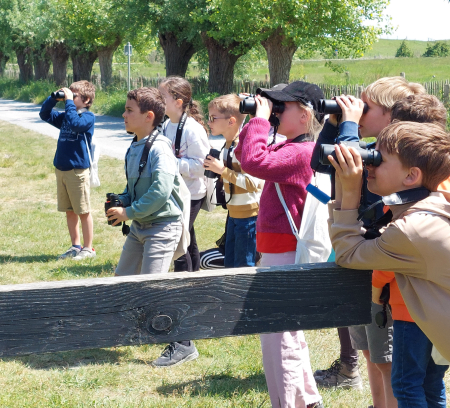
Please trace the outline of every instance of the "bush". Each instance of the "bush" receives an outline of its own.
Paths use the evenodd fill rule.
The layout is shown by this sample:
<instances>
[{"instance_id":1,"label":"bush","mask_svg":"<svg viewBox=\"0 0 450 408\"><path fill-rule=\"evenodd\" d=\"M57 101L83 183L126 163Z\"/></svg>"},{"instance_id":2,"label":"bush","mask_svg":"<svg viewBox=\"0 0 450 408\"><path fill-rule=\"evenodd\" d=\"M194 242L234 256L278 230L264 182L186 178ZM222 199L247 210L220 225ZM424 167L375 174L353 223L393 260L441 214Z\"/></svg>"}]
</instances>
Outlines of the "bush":
<instances>
[{"instance_id":1,"label":"bush","mask_svg":"<svg viewBox=\"0 0 450 408\"><path fill-rule=\"evenodd\" d=\"M409 47L406 42L404 39L397 51L395 57L406 57L410 58L414 56L413 52Z\"/></svg>"},{"instance_id":2,"label":"bush","mask_svg":"<svg viewBox=\"0 0 450 408\"><path fill-rule=\"evenodd\" d=\"M427 47L425 52L422 57L446 57L450 55L450 49L448 45L448 44L442 41L438 41L433 44L427 44Z\"/></svg>"}]
</instances>

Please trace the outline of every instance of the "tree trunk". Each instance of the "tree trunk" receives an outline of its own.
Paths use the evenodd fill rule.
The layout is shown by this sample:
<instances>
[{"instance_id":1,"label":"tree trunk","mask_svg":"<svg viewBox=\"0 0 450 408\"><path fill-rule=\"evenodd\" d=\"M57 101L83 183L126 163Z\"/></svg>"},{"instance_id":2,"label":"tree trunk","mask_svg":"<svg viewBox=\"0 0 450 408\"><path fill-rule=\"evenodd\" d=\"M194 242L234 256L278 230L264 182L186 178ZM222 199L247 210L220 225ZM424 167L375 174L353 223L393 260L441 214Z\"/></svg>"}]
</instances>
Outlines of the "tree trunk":
<instances>
[{"instance_id":1,"label":"tree trunk","mask_svg":"<svg viewBox=\"0 0 450 408\"><path fill-rule=\"evenodd\" d=\"M45 45L41 45L38 49L33 52L33 60L35 76L35 80L43 80L49 78L49 71L51 62L51 58L48 49Z\"/></svg>"},{"instance_id":2,"label":"tree trunk","mask_svg":"<svg viewBox=\"0 0 450 408\"><path fill-rule=\"evenodd\" d=\"M3 76L6 64L10 58L8 55L6 55L0 51L0 76Z\"/></svg>"},{"instance_id":3,"label":"tree trunk","mask_svg":"<svg viewBox=\"0 0 450 408\"><path fill-rule=\"evenodd\" d=\"M66 84L67 68L67 64L69 57L69 53L66 44L60 41L53 43L49 50L51 56L53 68L53 79L57 86L68 85Z\"/></svg>"},{"instance_id":4,"label":"tree trunk","mask_svg":"<svg viewBox=\"0 0 450 408\"><path fill-rule=\"evenodd\" d=\"M119 45L121 41L118 37L115 42L110 46L99 49L98 54L100 68L101 78L101 83L103 87L107 87L112 84L112 63L113 55Z\"/></svg>"},{"instance_id":5,"label":"tree trunk","mask_svg":"<svg viewBox=\"0 0 450 408\"><path fill-rule=\"evenodd\" d=\"M185 77L189 62L194 53L197 51L193 43L185 40L179 42L174 32L167 32L165 33L159 33L159 42L164 51L166 70L166 76L175 75Z\"/></svg>"},{"instance_id":6,"label":"tree trunk","mask_svg":"<svg viewBox=\"0 0 450 408\"><path fill-rule=\"evenodd\" d=\"M96 60L98 55L96 50L94 51L88 51L76 49L76 50L71 51L70 56L72 60L73 68L73 81L76 82L82 80L86 80L91 81L91 77L92 69L93 65Z\"/></svg>"},{"instance_id":7,"label":"tree trunk","mask_svg":"<svg viewBox=\"0 0 450 408\"><path fill-rule=\"evenodd\" d=\"M28 47L23 48L15 50L19 67L19 80L22 82L28 82L33 79L32 50Z\"/></svg>"},{"instance_id":8,"label":"tree trunk","mask_svg":"<svg viewBox=\"0 0 450 408\"><path fill-rule=\"evenodd\" d=\"M266 50L268 59L270 78L270 82L271 86L281 83L289 83L289 78L293 55L298 47L291 38L286 40L285 35L280 35L281 29L278 29L269 37L261 43Z\"/></svg>"},{"instance_id":9,"label":"tree trunk","mask_svg":"<svg viewBox=\"0 0 450 408\"><path fill-rule=\"evenodd\" d=\"M233 92L234 67L239 57L244 54L240 54L236 55L231 53L238 45L238 42L233 42L227 47L222 46L218 41L210 37L204 32L202 34L202 39L207 49L209 58L209 74L208 89L210 93L228 94Z\"/></svg>"}]
</instances>

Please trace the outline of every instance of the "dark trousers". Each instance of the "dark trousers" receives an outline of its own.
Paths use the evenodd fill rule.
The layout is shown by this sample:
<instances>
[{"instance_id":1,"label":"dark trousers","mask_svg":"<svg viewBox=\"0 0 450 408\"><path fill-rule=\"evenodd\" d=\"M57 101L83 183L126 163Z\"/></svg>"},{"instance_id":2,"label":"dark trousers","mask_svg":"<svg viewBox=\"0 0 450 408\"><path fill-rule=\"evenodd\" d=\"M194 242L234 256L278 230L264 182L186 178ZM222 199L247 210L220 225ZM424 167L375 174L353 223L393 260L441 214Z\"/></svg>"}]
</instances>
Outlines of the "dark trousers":
<instances>
[{"instance_id":1,"label":"dark trousers","mask_svg":"<svg viewBox=\"0 0 450 408\"><path fill-rule=\"evenodd\" d=\"M340 342L340 358L341 362L353 368L357 367L358 363L358 351L353 348L351 342L348 327L341 328L337 328Z\"/></svg>"},{"instance_id":2,"label":"dark trousers","mask_svg":"<svg viewBox=\"0 0 450 408\"><path fill-rule=\"evenodd\" d=\"M193 225L198 214L201 208L202 203L204 198L197 200L191 200L190 217L189 225L190 237L190 244L186 253L186 254L177 259L174 263L174 272L179 272L186 271L190 272L199 271L200 267L200 257L199 250L197 244L194 227Z\"/></svg>"}]
</instances>

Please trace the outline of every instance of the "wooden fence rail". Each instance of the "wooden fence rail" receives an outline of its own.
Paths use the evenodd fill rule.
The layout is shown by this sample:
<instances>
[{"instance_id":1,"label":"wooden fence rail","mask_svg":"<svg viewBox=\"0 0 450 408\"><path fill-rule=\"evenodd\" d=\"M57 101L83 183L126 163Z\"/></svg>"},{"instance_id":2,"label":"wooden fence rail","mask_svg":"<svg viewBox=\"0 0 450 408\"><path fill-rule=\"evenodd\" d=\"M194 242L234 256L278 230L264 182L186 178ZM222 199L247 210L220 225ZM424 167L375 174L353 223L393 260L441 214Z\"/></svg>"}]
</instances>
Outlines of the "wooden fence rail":
<instances>
[{"instance_id":1,"label":"wooden fence rail","mask_svg":"<svg viewBox=\"0 0 450 408\"><path fill-rule=\"evenodd\" d=\"M0 356L9 356L48 352L178 341L305 329L313 329L368 324L371 320L371 272L345 269L331 263L292 265L263 268L244 268L202 272L103 278L0 286Z\"/></svg>"},{"instance_id":2,"label":"wooden fence rail","mask_svg":"<svg viewBox=\"0 0 450 408\"><path fill-rule=\"evenodd\" d=\"M337 95L346 94L354 95L360 97L365 84L348 85L316 84L323 90L324 94L327 99ZM450 86L449 84L450 80L446 80L426 82L422 84L429 94L433 95L445 102L449 102ZM233 92L238 93L255 93L257 88L270 88L270 81L246 81L237 79L233 81ZM144 86L154 87L158 87L164 77L150 77L139 76L131 78L131 87L132 89ZM208 92L208 80L204 77L191 77L187 79L192 83L194 93L200 94ZM113 86L118 89L127 90L127 77L122 75L115 75L113 78ZM19 70L14 68L5 70L4 76L15 79L19 79ZM91 80L97 87L101 89L101 76L93 74ZM73 82L73 76L68 73L66 82L69 84Z\"/></svg>"}]
</instances>

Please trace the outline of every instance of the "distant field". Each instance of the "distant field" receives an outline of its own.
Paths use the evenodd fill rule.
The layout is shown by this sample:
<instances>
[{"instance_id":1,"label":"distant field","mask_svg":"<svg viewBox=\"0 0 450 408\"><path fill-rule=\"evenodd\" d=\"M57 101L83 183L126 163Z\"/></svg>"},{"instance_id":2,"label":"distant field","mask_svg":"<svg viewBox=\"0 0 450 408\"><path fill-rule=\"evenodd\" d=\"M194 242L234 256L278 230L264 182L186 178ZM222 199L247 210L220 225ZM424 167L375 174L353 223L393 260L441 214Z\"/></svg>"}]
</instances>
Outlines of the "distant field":
<instances>
[{"instance_id":1,"label":"distant field","mask_svg":"<svg viewBox=\"0 0 450 408\"><path fill-rule=\"evenodd\" d=\"M415 54L415 58L395 58L396 51L403 40L391 40L381 39L373 45L371 50L367 51L363 59L349 60L332 60L336 64L342 66L345 71L349 72L349 77L344 73L336 73L324 65L326 60L318 58L314 60L304 60L294 59L291 71L291 79L298 79L306 77L308 81L317 83L340 84L367 84L381 77L397 75L404 71L408 80L421 82L450 79L450 58L423 58L419 57L425 52L427 41L417 41L407 40L407 44ZM132 65L132 75L139 75L153 77L158 75L165 76L164 64L158 63L153 64L140 64ZM248 73L248 80L263 80L269 72L267 61L263 60L256 64L259 68ZM189 64L188 76L198 76L199 72L194 61ZM121 71L124 76L127 72L126 65L114 65L116 72ZM99 72L98 63L93 70Z\"/></svg>"}]
</instances>

